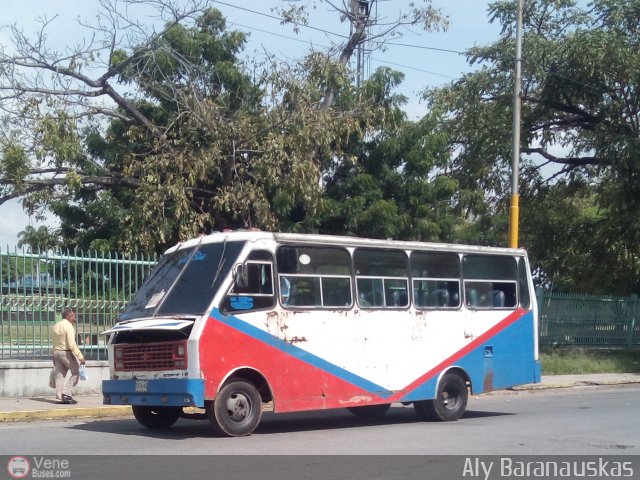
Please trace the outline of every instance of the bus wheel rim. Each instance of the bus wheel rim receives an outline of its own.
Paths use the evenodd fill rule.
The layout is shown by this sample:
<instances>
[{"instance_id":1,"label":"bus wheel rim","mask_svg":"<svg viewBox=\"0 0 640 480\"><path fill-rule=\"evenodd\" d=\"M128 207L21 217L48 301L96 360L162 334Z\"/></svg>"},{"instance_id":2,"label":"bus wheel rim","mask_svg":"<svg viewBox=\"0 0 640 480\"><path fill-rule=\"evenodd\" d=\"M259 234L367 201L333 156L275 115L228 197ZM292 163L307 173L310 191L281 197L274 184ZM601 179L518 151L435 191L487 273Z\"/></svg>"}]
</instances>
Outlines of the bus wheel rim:
<instances>
[{"instance_id":1,"label":"bus wheel rim","mask_svg":"<svg viewBox=\"0 0 640 480\"><path fill-rule=\"evenodd\" d=\"M226 410L230 419L235 422L242 422L251 414L251 403L248 397L241 393L235 392L228 396L226 403Z\"/></svg>"},{"instance_id":2,"label":"bus wheel rim","mask_svg":"<svg viewBox=\"0 0 640 480\"><path fill-rule=\"evenodd\" d=\"M444 388L442 395L442 403L444 407L448 410L457 410L460 400L460 394L456 387L452 388Z\"/></svg>"}]
</instances>

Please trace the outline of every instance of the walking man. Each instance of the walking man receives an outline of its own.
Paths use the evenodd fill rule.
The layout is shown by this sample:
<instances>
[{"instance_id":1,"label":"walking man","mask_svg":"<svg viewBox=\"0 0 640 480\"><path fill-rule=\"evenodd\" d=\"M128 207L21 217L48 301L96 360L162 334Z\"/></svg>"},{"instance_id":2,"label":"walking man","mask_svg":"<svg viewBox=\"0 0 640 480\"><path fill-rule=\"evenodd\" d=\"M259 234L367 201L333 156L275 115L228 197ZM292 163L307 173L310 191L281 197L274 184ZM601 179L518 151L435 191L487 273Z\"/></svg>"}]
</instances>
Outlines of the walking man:
<instances>
[{"instance_id":1,"label":"walking man","mask_svg":"<svg viewBox=\"0 0 640 480\"><path fill-rule=\"evenodd\" d=\"M52 330L53 334L53 361L56 372L56 398L60 404L73 404L78 403L71 397L72 389L77 385L79 378L79 364L85 365L85 359L78 347L76 343L74 326L76 322L76 314L73 308L68 307L63 310L62 314L63 320L54 325ZM69 379L65 380L68 371L72 371Z\"/></svg>"}]
</instances>

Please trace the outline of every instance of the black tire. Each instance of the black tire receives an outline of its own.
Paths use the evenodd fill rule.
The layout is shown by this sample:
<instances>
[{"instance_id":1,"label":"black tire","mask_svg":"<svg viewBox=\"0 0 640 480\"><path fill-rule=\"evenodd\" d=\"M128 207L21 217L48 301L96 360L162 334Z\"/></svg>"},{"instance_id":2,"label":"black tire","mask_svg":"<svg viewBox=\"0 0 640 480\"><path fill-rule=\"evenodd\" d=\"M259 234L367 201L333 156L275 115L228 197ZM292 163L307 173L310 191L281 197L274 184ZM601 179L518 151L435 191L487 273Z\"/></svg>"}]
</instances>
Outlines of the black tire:
<instances>
[{"instance_id":1,"label":"black tire","mask_svg":"<svg viewBox=\"0 0 640 480\"><path fill-rule=\"evenodd\" d=\"M262 399L256 387L250 382L244 379L234 379L225 385L219 392L215 400L208 405L209 420L220 434L233 437L250 435L257 427L261 419L262 409Z\"/></svg>"},{"instance_id":2,"label":"black tire","mask_svg":"<svg viewBox=\"0 0 640 480\"><path fill-rule=\"evenodd\" d=\"M153 407L134 405L132 408L134 416L139 423L147 428L154 429L166 428L170 427L177 422L181 415L182 411L181 407Z\"/></svg>"},{"instance_id":3,"label":"black tire","mask_svg":"<svg viewBox=\"0 0 640 480\"><path fill-rule=\"evenodd\" d=\"M353 407L349 407L348 410L353 414L357 416L369 418L375 418L382 417L390 408L391 404L381 404L377 405L372 405Z\"/></svg>"},{"instance_id":4,"label":"black tire","mask_svg":"<svg viewBox=\"0 0 640 480\"><path fill-rule=\"evenodd\" d=\"M463 415L465 411L468 399L468 389L465 380L455 373L443 375L438 386L436 398L432 400L418 401L414 402L414 408L419 418L425 420L448 421L454 421L460 419Z\"/></svg>"}]
</instances>

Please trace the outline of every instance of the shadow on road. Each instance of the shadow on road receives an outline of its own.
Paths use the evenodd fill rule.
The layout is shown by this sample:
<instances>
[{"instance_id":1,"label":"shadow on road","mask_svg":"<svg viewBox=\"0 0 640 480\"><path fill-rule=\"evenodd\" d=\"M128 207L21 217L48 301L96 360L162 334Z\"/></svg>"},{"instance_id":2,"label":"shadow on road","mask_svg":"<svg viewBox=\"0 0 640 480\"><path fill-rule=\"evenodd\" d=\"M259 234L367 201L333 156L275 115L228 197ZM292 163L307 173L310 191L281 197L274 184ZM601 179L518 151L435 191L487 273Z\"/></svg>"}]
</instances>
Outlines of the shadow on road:
<instances>
[{"instance_id":1,"label":"shadow on road","mask_svg":"<svg viewBox=\"0 0 640 480\"><path fill-rule=\"evenodd\" d=\"M440 422L425 422L418 419L412 407L393 407L383 416L379 418L365 418L353 415L344 409L278 414L264 412L260 426L252 435L264 435L355 428L374 428L387 425L416 424L430 425L435 428L446 423ZM70 425L69 428L74 429L115 434L179 440L185 439L214 437L218 436L208 421L180 419L174 426L166 429L148 429L138 424L135 420L131 419L98 420L76 425ZM511 413L479 411L467 411L464 416L459 422L471 419L489 417L512 415Z\"/></svg>"}]
</instances>

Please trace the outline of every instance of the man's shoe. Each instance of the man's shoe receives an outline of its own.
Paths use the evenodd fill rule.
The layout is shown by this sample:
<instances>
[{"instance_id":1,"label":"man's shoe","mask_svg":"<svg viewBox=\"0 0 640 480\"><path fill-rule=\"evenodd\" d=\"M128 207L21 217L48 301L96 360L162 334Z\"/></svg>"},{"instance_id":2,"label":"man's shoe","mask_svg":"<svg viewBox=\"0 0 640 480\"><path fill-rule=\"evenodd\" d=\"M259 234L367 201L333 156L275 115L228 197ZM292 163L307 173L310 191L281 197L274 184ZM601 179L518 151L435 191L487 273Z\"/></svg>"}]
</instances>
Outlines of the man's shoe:
<instances>
[{"instance_id":1,"label":"man's shoe","mask_svg":"<svg viewBox=\"0 0 640 480\"><path fill-rule=\"evenodd\" d=\"M63 394L61 403L66 404L77 404L77 401L72 398L73 397L66 395L64 395Z\"/></svg>"}]
</instances>

